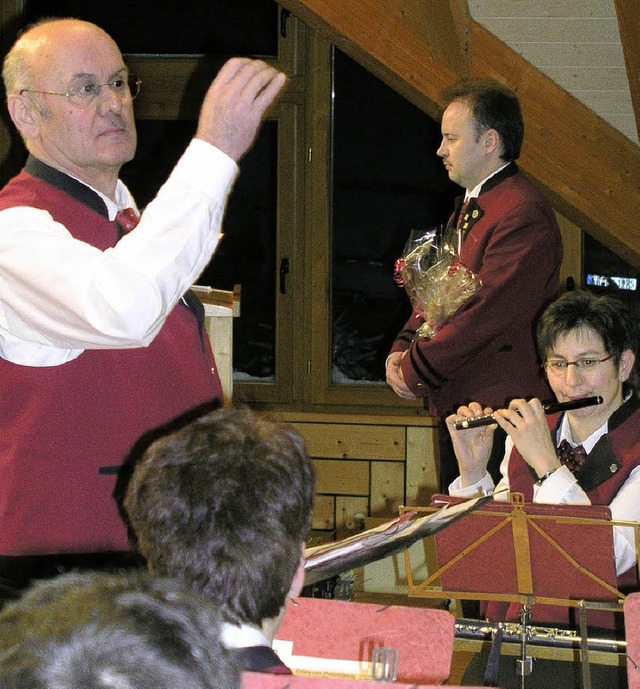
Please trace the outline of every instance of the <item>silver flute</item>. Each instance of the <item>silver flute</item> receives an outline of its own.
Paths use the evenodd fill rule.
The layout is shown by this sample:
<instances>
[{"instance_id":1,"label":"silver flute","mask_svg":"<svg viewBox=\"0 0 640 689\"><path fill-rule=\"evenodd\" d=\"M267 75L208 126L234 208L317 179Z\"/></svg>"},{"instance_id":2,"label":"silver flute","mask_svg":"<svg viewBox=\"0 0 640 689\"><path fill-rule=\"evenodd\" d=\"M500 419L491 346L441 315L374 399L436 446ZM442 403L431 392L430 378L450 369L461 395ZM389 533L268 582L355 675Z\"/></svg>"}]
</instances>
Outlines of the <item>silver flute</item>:
<instances>
[{"instance_id":1,"label":"silver flute","mask_svg":"<svg viewBox=\"0 0 640 689\"><path fill-rule=\"evenodd\" d=\"M565 402L554 402L543 405L543 410L546 415L595 405L602 404L603 400L602 396L593 396L591 397L581 398ZM454 427L456 430L460 430L487 425L495 423L492 413L486 415L461 419L455 422Z\"/></svg>"}]
</instances>

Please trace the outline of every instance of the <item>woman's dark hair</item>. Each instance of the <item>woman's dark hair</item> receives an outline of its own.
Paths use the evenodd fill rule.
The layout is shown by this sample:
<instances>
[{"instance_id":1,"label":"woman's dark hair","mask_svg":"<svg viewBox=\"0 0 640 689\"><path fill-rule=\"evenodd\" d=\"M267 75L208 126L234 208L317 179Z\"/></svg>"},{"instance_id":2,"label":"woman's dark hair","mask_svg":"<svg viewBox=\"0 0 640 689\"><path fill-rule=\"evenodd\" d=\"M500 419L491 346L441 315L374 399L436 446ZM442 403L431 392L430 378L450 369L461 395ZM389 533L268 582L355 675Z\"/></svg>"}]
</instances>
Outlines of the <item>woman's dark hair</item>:
<instances>
[{"instance_id":1,"label":"woman's dark hair","mask_svg":"<svg viewBox=\"0 0 640 689\"><path fill-rule=\"evenodd\" d=\"M601 338L606 352L613 355L615 363L619 366L621 353L629 348L636 356L636 361L629 377L625 383L625 394L629 391L637 391L639 380L637 368L638 364L638 326L635 318L626 304L610 293L597 293L584 289L580 289L566 293L546 308L537 325L537 345L541 361L545 360L559 338L576 329L590 329Z\"/></svg>"}]
</instances>

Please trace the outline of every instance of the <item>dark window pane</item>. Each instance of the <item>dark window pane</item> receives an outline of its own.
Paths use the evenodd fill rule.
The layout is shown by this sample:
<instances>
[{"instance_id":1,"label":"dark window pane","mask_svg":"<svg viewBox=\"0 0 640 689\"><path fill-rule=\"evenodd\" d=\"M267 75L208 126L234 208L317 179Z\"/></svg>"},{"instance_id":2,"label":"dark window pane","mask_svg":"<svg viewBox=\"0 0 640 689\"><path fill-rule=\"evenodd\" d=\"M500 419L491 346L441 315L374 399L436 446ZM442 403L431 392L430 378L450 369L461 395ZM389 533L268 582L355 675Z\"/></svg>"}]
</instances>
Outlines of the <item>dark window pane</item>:
<instances>
[{"instance_id":1,"label":"dark window pane","mask_svg":"<svg viewBox=\"0 0 640 689\"><path fill-rule=\"evenodd\" d=\"M585 232L584 239L583 278L583 285L590 288L602 288L608 291L614 291L619 298L626 302L636 315L640 318L640 273L622 259Z\"/></svg>"},{"instance_id":2,"label":"dark window pane","mask_svg":"<svg viewBox=\"0 0 640 689\"><path fill-rule=\"evenodd\" d=\"M183 121L136 120L138 143L136 155L132 161L123 166L120 176L132 192L139 207L144 208L155 195L170 173L177 161L184 151L195 132L196 122Z\"/></svg>"},{"instance_id":3,"label":"dark window pane","mask_svg":"<svg viewBox=\"0 0 640 689\"><path fill-rule=\"evenodd\" d=\"M30 23L42 17L55 16L72 16L94 22L106 30L116 41L123 53L243 55L277 56L278 5L270 0L191 0L187 3L182 0L113 0L106 2L89 2L82 0L28 0L25 4L25 22Z\"/></svg>"},{"instance_id":4,"label":"dark window pane","mask_svg":"<svg viewBox=\"0 0 640 689\"><path fill-rule=\"evenodd\" d=\"M241 163L241 172L228 203L224 226L224 236L210 264L198 282L220 289L232 289L235 284L241 284L241 316L234 319L234 342L233 346L234 380L255 379L272 380L275 374L275 283L277 176L277 123L272 120L263 123L258 139Z\"/></svg>"},{"instance_id":5,"label":"dark window pane","mask_svg":"<svg viewBox=\"0 0 640 689\"><path fill-rule=\"evenodd\" d=\"M241 170L229 199L223 225L224 235L212 260L197 283L220 289L232 289L235 284L241 284L241 316L234 319L234 374L236 378L272 379L275 373L275 284L277 123L271 120L263 123L260 133L253 147L241 161ZM152 199L193 135L194 123L157 121L138 121L138 151L134 160L123 168L122 179L129 186L141 208Z\"/></svg>"},{"instance_id":6,"label":"dark window pane","mask_svg":"<svg viewBox=\"0 0 640 689\"><path fill-rule=\"evenodd\" d=\"M384 363L392 342L410 314L410 305L405 292L393 280L394 262L401 255L411 229L431 227L446 222L459 188L449 181L441 161L435 154L440 142L440 129L437 123L341 52L336 49L334 73L335 96L334 108L332 280L333 363L332 382L384 381Z\"/></svg>"}]
</instances>

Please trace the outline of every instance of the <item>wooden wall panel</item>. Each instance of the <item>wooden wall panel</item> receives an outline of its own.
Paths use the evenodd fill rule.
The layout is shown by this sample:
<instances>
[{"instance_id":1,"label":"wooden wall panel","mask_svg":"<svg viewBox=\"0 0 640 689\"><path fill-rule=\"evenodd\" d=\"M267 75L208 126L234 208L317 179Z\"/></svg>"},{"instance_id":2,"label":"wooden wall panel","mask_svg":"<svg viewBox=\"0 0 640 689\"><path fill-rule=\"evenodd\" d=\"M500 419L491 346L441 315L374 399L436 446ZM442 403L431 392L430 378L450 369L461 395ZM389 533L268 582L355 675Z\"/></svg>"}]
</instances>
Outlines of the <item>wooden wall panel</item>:
<instances>
[{"instance_id":1,"label":"wooden wall panel","mask_svg":"<svg viewBox=\"0 0 640 689\"><path fill-rule=\"evenodd\" d=\"M368 498L346 497L336 497L336 540L340 539L361 531L364 525L364 519L367 513L368 505Z\"/></svg>"},{"instance_id":2,"label":"wooden wall panel","mask_svg":"<svg viewBox=\"0 0 640 689\"><path fill-rule=\"evenodd\" d=\"M405 461L401 462L371 462L371 469L370 507L369 514L376 517L393 517L398 515L400 506L404 503Z\"/></svg>"},{"instance_id":3,"label":"wooden wall panel","mask_svg":"<svg viewBox=\"0 0 640 689\"><path fill-rule=\"evenodd\" d=\"M312 530L333 530L335 527L335 496L327 495L316 495L313 502L312 525Z\"/></svg>"},{"instance_id":4,"label":"wooden wall panel","mask_svg":"<svg viewBox=\"0 0 640 689\"><path fill-rule=\"evenodd\" d=\"M405 454L405 439L404 428L400 426L376 426L360 424L319 424L309 423L301 424L293 423L297 430L304 436L309 454L315 458L328 457L338 457L354 459L372 459L396 461L404 460Z\"/></svg>"},{"instance_id":5,"label":"wooden wall panel","mask_svg":"<svg viewBox=\"0 0 640 689\"><path fill-rule=\"evenodd\" d=\"M364 462L337 460L315 460L314 465L316 469L316 493L336 494L369 495L369 462Z\"/></svg>"},{"instance_id":6,"label":"wooden wall panel","mask_svg":"<svg viewBox=\"0 0 640 689\"><path fill-rule=\"evenodd\" d=\"M388 520L398 516L402 504L428 504L430 495L436 492L438 481L436 467L436 430L432 419L392 416L368 417L362 414L338 416L329 414L283 412L275 415L296 427L303 437L316 469L316 484L312 525L312 544L339 539L362 530L367 519ZM371 455L360 459L342 458L346 448L346 454Z\"/></svg>"},{"instance_id":7,"label":"wooden wall panel","mask_svg":"<svg viewBox=\"0 0 640 689\"><path fill-rule=\"evenodd\" d=\"M563 262L561 270L560 279L561 285L565 286L568 278L572 278L576 285L580 285L582 281L582 252L583 238L582 231L575 224L558 214L556 214L557 219L560 227L563 246Z\"/></svg>"},{"instance_id":8,"label":"wooden wall panel","mask_svg":"<svg viewBox=\"0 0 640 689\"><path fill-rule=\"evenodd\" d=\"M423 427L407 427L406 488L406 505L428 505L433 494L439 492L439 474L437 466L437 432L435 428Z\"/></svg>"}]
</instances>

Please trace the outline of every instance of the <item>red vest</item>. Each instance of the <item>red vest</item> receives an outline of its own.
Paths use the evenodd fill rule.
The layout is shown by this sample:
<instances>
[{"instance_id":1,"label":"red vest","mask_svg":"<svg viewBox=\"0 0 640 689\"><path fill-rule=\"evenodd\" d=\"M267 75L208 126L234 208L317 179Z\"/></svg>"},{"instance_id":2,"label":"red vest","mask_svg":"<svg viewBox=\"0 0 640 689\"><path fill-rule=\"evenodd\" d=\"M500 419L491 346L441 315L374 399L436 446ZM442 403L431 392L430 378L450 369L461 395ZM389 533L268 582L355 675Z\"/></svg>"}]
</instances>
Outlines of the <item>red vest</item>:
<instances>
[{"instance_id":1,"label":"red vest","mask_svg":"<svg viewBox=\"0 0 640 689\"><path fill-rule=\"evenodd\" d=\"M640 436L638 432L640 425L640 404L634 395L610 416L608 433L599 440L587 457L585 463L576 477L579 483L588 496L592 504L609 505L635 468L640 465ZM516 448L514 446L509 461L509 483L510 491L523 493L526 501L533 501L533 489L536 479ZM555 445L556 432L560 421L560 414L547 416Z\"/></svg>"},{"instance_id":2,"label":"red vest","mask_svg":"<svg viewBox=\"0 0 640 689\"><path fill-rule=\"evenodd\" d=\"M176 306L151 344L147 348L87 350L74 360L54 367L27 367L0 359L0 555L129 550L127 534L112 495L119 467L137 440L145 433L196 407L222 397L221 388L208 338L204 336L193 312L181 303ZM75 237L103 250L115 245L119 237L116 223L61 190L22 171L0 191L0 209L21 205L44 208Z\"/></svg>"},{"instance_id":3,"label":"red vest","mask_svg":"<svg viewBox=\"0 0 640 689\"><path fill-rule=\"evenodd\" d=\"M578 482L594 505L610 505L613 500L634 469L640 465L640 403L637 397L633 396L613 413L609 420L609 432L599 440L587 457L585 463L576 477ZM537 479L515 447L510 454L508 475L510 491L523 493L527 502L533 501L533 487ZM565 608L537 605L532 608L533 619L543 623L565 623L570 620ZM511 604L507 612L504 604L488 604L487 615L490 619L517 619L519 614L517 606ZM610 613L587 611L587 620L590 625L606 628L618 626ZM622 591L638 587L637 568L633 567L618 577L617 588ZM561 414L547 416L554 444Z\"/></svg>"}]
</instances>

